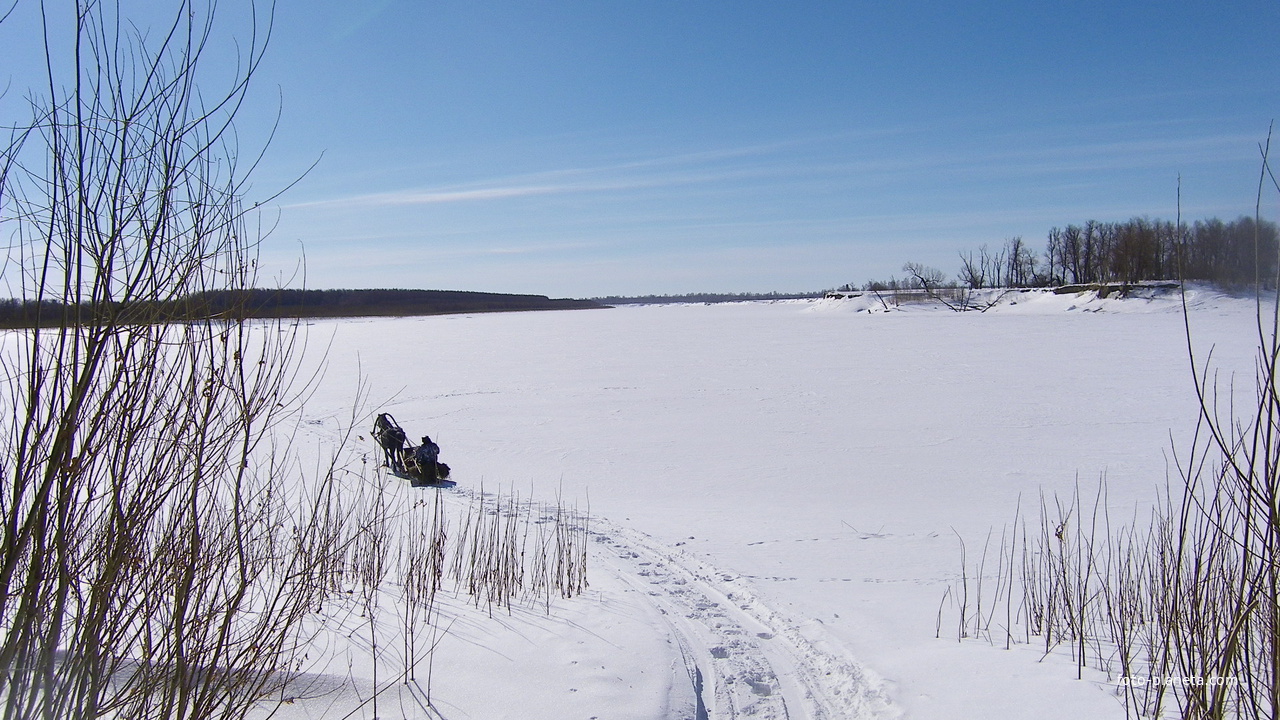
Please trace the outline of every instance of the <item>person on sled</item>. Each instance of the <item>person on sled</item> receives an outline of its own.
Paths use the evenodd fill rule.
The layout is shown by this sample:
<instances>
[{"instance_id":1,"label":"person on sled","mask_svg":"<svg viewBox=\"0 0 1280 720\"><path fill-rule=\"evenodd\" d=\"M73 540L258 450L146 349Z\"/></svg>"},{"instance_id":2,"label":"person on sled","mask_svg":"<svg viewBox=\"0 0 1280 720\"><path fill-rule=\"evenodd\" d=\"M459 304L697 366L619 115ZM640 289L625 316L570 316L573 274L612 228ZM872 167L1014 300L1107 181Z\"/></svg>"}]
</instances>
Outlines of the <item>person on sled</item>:
<instances>
[{"instance_id":1,"label":"person on sled","mask_svg":"<svg viewBox=\"0 0 1280 720\"><path fill-rule=\"evenodd\" d=\"M414 449L414 460L418 467L421 476L425 479L434 481L437 477L440 447L432 441L429 436L422 436L420 445Z\"/></svg>"}]
</instances>

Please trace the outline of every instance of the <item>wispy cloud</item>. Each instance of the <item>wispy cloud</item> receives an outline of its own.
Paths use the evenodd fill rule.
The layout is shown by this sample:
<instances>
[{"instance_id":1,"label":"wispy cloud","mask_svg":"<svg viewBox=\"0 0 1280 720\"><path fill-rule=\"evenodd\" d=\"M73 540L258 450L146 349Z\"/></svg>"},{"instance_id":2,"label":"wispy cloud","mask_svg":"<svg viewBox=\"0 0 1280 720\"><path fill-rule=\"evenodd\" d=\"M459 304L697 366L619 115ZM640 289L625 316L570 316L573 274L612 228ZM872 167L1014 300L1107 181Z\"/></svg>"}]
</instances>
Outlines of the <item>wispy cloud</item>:
<instances>
[{"instance_id":1,"label":"wispy cloud","mask_svg":"<svg viewBox=\"0 0 1280 720\"><path fill-rule=\"evenodd\" d=\"M284 206L290 208L398 206L419 205L496 200L558 193L565 190L563 186L547 185L528 185L524 186L502 186L461 189L419 189L367 194L297 203Z\"/></svg>"},{"instance_id":2,"label":"wispy cloud","mask_svg":"<svg viewBox=\"0 0 1280 720\"><path fill-rule=\"evenodd\" d=\"M480 202L540 196L610 192L724 182L778 173L779 162L751 165L752 160L782 153L788 149L821 141L817 138L803 138L753 145L656 156L592 166L561 168L529 173L496 177L468 183L327 198L288 204L284 208L338 208L406 206Z\"/></svg>"},{"instance_id":3,"label":"wispy cloud","mask_svg":"<svg viewBox=\"0 0 1280 720\"><path fill-rule=\"evenodd\" d=\"M895 179L925 183L943 173L956 177L980 177L984 180L1114 172L1177 164L1182 167L1220 161L1225 154L1251 152L1255 138L1232 134L1196 134L1192 128L1167 128L1153 136L1133 136L1138 130L1103 125L1039 130L1011 135L953 135L948 143L938 144L909 127L888 131L835 134L784 139L778 141L629 159L619 162L559 168L485 178L469 182L330 197L285 205L291 209L356 209L487 203L538 197L615 193L696 186L728 189L739 183L764 182L784 186L784 195L834 188L868 188Z\"/></svg>"}]
</instances>

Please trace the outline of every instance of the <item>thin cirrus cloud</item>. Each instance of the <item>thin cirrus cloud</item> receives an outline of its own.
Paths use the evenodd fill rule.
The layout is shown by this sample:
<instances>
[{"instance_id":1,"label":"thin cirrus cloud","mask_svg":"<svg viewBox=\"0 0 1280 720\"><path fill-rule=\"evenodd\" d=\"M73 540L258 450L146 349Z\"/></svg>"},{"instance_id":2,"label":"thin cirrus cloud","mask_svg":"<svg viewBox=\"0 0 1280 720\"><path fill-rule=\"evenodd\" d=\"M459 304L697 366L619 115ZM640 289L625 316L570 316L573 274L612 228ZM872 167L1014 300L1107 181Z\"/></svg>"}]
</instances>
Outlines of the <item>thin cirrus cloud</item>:
<instances>
[{"instance_id":1,"label":"thin cirrus cloud","mask_svg":"<svg viewBox=\"0 0 1280 720\"><path fill-rule=\"evenodd\" d=\"M331 207L406 206L494 200L560 193L566 190L565 186L547 185L529 185L527 186L487 187L453 190L413 190L361 195L344 198L301 203L289 206L293 208L314 207Z\"/></svg>"},{"instance_id":2,"label":"thin cirrus cloud","mask_svg":"<svg viewBox=\"0 0 1280 720\"><path fill-rule=\"evenodd\" d=\"M471 183L446 185L440 187L407 189L298 202L284 205L287 209L406 206L479 202L551 195L610 192L730 182L781 174L795 174L799 169L789 157L743 165L753 160L776 156L789 148L815 143L814 138L800 138L746 146L659 155L597 166L566 168L492 178Z\"/></svg>"},{"instance_id":3,"label":"thin cirrus cloud","mask_svg":"<svg viewBox=\"0 0 1280 720\"><path fill-rule=\"evenodd\" d=\"M789 183L807 179L859 186L896 177L918 176L927 181L931 173L981 175L989 178L1084 174L1146 169L1174 162L1186 166L1221 160L1226 153L1245 158L1255 152L1257 138L1240 134L1188 135L1159 137L1020 138L1005 149L986 147L929 148L909 140L903 145L884 145L885 138L837 137L790 139L766 144L644 157L619 163L557 169L478 180L474 182L335 197L287 204L283 207L298 210L421 206L486 202L559 195L626 192L691 186L730 187L738 183L757 181Z\"/></svg>"},{"instance_id":4,"label":"thin cirrus cloud","mask_svg":"<svg viewBox=\"0 0 1280 720\"><path fill-rule=\"evenodd\" d=\"M697 172L651 176L602 178L570 183L495 185L478 184L470 186L404 190L303 202L283 206L290 209L413 206L503 200L539 196L626 191L728 181L759 175L760 171L741 170L732 172ZM558 171L549 174L562 174Z\"/></svg>"}]
</instances>

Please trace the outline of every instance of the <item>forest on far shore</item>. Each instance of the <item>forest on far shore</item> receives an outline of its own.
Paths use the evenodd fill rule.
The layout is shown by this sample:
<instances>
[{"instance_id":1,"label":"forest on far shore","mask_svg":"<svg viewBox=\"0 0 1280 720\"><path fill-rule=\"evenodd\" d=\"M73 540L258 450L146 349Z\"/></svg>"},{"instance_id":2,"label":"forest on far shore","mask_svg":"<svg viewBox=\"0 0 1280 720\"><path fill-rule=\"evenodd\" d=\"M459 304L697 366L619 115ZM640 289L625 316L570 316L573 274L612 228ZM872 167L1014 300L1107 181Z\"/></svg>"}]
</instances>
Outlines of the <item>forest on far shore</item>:
<instances>
[{"instance_id":1,"label":"forest on far shore","mask_svg":"<svg viewBox=\"0 0 1280 720\"><path fill-rule=\"evenodd\" d=\"M546 296L439 290L372 289L345 290L247 289L200 292L166 301L146 303L111 303L75 306L54 301L0 300L0 327L13 328L60 325L65 321L90 324L110 318L113 322L134 323L178 322L212 318L240 319L293 317L302 318L383 316L414 316L443 314L600 308L605 306L591 300L553 299Z\"/></svg>"},{"instance_id":2,"label":"forest on far shore","mask_svg":"<svg viewBox=\"0 0 1280 720\"><path fill-rule=\"evenodd\" d=\"M924 286L981 288L994 287L1048 287L1071 284L1122 283L1174 279L1207 281L1228 288L1275 283L1277 268L1278 231L1274 222L1243 216L1231 222L1213 218L1187 225L1158 219L1136 218L1120 222L1087 221L1082 224L1050 229L1044 250L1038 251L1020 237L1012 237L994 252L984 245L976 251L960 252L960 270L953 279L940 270L909 261L904 267L907 279L872 280L859 287L849 283L838 290L886 290Z\"/></svg>"}]
</instances>

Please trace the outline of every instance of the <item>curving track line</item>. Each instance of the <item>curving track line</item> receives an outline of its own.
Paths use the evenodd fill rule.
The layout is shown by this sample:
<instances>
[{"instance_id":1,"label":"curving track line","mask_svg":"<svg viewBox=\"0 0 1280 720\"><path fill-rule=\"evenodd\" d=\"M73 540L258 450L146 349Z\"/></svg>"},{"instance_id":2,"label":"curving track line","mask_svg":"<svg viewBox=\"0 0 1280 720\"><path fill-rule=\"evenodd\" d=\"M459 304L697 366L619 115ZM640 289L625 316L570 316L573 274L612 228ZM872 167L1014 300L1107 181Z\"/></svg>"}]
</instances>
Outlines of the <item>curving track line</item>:
<instances>
[{"instance_id":1,"label":"curving track line","mask_svg":"<svg viewBox=\"0 0 1280 720\"><path fill-rule=\"evenodd\" d=\"M603 564L646 596L663 615L680 645L694 701L679 709L682 717L697 720L729 720L748 717L764 720L865 720L900 717L900 712L890 703L881 681L863 668L814 620L799 624L765 603L745 580L723 572L680 548L667 546L645 534L592 517L593 535Z\"/></svg>"}]
</instances>

